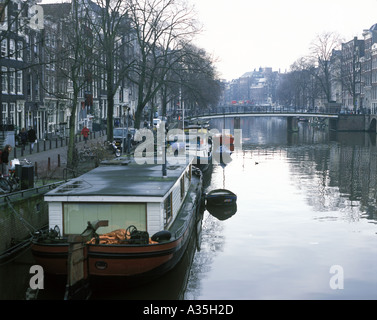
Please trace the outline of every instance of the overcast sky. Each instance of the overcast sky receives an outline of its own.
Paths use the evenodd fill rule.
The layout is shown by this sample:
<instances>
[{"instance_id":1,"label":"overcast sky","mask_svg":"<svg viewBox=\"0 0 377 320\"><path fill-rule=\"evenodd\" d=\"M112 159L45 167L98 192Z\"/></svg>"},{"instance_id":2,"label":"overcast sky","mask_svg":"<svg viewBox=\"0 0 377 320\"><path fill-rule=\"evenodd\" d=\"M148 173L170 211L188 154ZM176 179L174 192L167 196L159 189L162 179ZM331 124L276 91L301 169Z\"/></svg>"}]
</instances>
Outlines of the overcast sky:
<instances>
[{"instance_id":1,"label":"overcast sky","mask_svg":"<svg viewBox=\"0 0 377 320\"><path fill-rule=\"evenodd\" d=\"M310 43L315 39L317 34L330 31L338 32L347 42L357 35L361 40L363 30L368 29L377 22L377 0L254 0L188 0L194 4L198 13L198 18L202 23L204 30L198 40L197 44L219 60L216 66L222 78L229 80L238 78L246 72L263 67L272 67L274 71L288 71L291 64L296 60L309 52Z\"/></svg>"},{"instance_id":2,"label":"overcast sky","mask_svg":"<svg viewBox=\"0 0 377 320\"><path fill-rule=\"evenodd\" d=\"M272 67L274 71L285 72L295 60L309 53L310 44L318 34L325 32L338 32L347 42L357 35L361 40L363 30L368 29L377 22L377 0L236 0L186 0L195 5L198 16L204 30L197 40L197 45L205 50L217 60L216 66L221 77L227 80L237 79L245 73L261 67ZM65 0L43 0L42 3L61 2Z\"/></svg>"}]
</instances>

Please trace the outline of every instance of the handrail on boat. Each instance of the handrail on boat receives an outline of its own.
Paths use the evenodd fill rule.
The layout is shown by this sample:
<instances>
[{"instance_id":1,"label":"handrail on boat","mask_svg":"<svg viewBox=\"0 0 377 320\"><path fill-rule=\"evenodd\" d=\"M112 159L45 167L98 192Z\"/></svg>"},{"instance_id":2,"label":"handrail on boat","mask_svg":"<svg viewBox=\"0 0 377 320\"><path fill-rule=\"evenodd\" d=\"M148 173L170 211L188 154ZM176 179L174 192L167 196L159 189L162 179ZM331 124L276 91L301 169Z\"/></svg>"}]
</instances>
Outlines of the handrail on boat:
<instances>
[{"instance_id":1,"label":"handrail on boat","mask_svg":"<svg viewBox=\"0 0 377 320\"><path fill-rule=\"evenodd\" d=\"M3 194L0 195L0 203L5 201L14 197L21 196L21 198L23 198L25 194L32 193L36 193L36 194L40 193L40 190L46 189L50 190L61 184L65 182L66 181L59 181L41 186L36 187L22 190L9 193Z\"/></svg>"}]
</instances>

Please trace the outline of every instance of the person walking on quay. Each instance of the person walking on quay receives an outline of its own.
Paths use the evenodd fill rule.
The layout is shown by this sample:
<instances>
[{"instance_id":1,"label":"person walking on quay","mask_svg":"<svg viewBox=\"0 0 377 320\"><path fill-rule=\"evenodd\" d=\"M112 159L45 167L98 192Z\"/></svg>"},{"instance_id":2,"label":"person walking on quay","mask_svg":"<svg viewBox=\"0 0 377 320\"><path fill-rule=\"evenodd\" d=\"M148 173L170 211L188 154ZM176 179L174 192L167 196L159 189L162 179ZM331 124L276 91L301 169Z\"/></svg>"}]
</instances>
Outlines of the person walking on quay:
<instances>
[{"instance_id":1,"label":"person walking on quay","mask_svg":"<svg viewBox=\"0 0 377 320\"><path fill-rule=\"evenodd\" d=\"M89 130L85 125L81 132L82 136L83 135L85 143L86 145L88 138L89 134Z\"/></svg>"},{"instance_id":2,"label":"person walking on quay","mask_svg":"<svg viewBox=\"0 0 377 320\"><path fill-rule=\"evenodd\" d=\"M25 129L26 128L22 128L22 129L19 135L20 135L20 138L23 149L24 149L27 143L28 137L27 133Z\"/></svg>"},{"instance_id":3,"label":"person walking on quay","mask_svg":"<svg viewBox=\"0 0 377 320\"><path fill-rule=\"evenodd\" d=\"M4 149L2 150L1 155L0 161L1 165L1 176L8 175L8 170L9 156L11 152L12 148L10 145L6 145Z\"/></svg>"},{"instance_id":4,"label":"person walking on quay","mask_svg":"<svg viewBox=\"0 0 377 320\"><path fill-rule=\"evenodd\" d=\"M31 144L31 151L33 151L34 145L36 142L37 138L35 130L31 127L28 132L27 135L28 135L28 139Z\"/></svg>"}]
</instances>

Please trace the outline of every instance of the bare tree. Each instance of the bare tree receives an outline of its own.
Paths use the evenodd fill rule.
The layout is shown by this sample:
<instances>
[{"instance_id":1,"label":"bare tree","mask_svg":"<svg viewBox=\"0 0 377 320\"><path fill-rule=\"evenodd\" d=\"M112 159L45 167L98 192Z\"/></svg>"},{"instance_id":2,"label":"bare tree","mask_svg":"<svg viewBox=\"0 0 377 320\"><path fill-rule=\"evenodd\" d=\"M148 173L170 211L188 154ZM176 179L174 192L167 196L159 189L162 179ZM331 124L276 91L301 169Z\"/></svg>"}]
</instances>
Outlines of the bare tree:
<instances>
[{"instance_id":1,"label":"bare tree","mask_svg":"<svg viewBox=\"0 0 377 320\"><path fill-rule=\"evenodd\" d=\"M314 108L315 104L315 100L320 97L320 91L318 78L314 76L316 73L316 68L312 63L310 59L303 57L295 61L291 66L292 79L294 82L293 87L295 99L294 105L296 106Z\"/></svg>"},{"instance_id":2,"label":"bare tree","mask_svg":"<svg viewBox=\"0 0 377 320\"><path fill-rule=\"evenodd\" d=\"M85 23L83 18L84 14L78 0L72 0L70 12L64 21L64 25L63 42L66 44L58 49L56 59L61 63L57 64L59 76L64 79L69 83L69 89L65 95L60 97L71 101L71 108L69 120L69 135L67 155L67 167L72 169L77 165L76 132L77 109L80 93L87 83L85 68L91 59L88 55L88 51L83 40L88 37L85 33L86 29Z\"/></svg>"},{"instance_id":3,"label":"bare tree","mask_svg":"<svg viewBox=\"0 0 377 320\"><path fill-rule=\"evenodd\" d=\"M316 39L312 42L310 50L311 50L311 57L313 65L316 67L312 69L313 74L318 81L326 99L329 103L331 100L331 81L332 77L331 72L331 57L333 53L333 50L338 49L342 42L340 35L334 32L324 32L316 37Z\"/></svg>"},{"instance_id":4,"label":"bare tree","mask_svg":"<svg viewBox=\"0 0 377 320\"><path fill-rule=\"evenodd\" d=\"M179 53L185 54L183 49L191 40L197 31L193 10L186 5L186 2L177 0L129 0L129 12L133 29L135 30L135 38L138 45L139 53L136 53L133 65L132 70L129 74L129 79L138 85L138 103L135 115L135 127L139 128L143 110L148 103L151 103L163 85L170 70L174 67L181 58Z\"/></svg>"},{"instance_id":5,"label":"bare tree","mask_svg":"<svg viewBox=\"0 0 377 320\"><path fill-rule=\"evenodd\" d=\"M97 52L99 59L96 60L94 69L97 70L97 76L102 77L106 84L107 106L107 138L112 141L113 134L114 96L124 80L129 68L129 61L128 50L130 42L130 24L128 16L128 5L127 1L121 0L94 0L91 7L87 8L87 12L86 17L89 23L89 27L93 32L93 49Z\"/></svg>"},{"instance_id":6,"label":"bare tree","mask_svg":"<svg viewBox=\"0 0 377 320\"><path fill-rule=\"evenodd\" d=\"M183 96L188 100L192 107L192 112L196 109L205 109L211 106L215 106L219 100L221 92L221 86L217 76L213 61L204 50L193 46L188 46L186 49L187 53L182 60L181 64L182 66L182 80Z\"/></svg>"}]
</instances>

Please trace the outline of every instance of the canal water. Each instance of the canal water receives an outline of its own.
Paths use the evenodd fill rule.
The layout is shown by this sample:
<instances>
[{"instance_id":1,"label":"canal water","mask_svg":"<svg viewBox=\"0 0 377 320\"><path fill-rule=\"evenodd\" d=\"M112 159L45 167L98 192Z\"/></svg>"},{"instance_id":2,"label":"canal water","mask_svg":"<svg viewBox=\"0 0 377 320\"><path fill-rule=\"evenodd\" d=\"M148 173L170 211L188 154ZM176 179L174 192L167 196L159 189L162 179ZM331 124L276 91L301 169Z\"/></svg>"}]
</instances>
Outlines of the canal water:
<instances>
[{"instance_id":1,"label":"canal water","mask_svg":"<svg viewBox=\"0 0 377 320\"><path fill-rule=\"evenodd\" d=\"M135 288L104 287L92 293L91 300L118 299L248 300L253 299L377 299L377 293L377 150L375 134L330 132L327 128L313 126L307 122L299 122L299 132L288 132L285 118L249 118L240 118L239 127L242 131L242 149L235 151L226 165L214 164L210 172L205 173L205 192L219 188L226 188L237 194L237 211L218 217L204 210L202 226L201 249L197 252L193 242L183 260L172 272L150 284ZM0 267L0 299L24 299L30 277L29 269L33 262L29 251L10 264ZM45 289L39 291L37 299L63 299L65 283L45 278ZM226 128L234 131L234 119L212 120L211 125L219 129Z\"/></svg>"}]
</instances>

